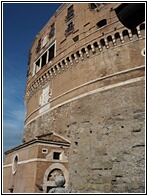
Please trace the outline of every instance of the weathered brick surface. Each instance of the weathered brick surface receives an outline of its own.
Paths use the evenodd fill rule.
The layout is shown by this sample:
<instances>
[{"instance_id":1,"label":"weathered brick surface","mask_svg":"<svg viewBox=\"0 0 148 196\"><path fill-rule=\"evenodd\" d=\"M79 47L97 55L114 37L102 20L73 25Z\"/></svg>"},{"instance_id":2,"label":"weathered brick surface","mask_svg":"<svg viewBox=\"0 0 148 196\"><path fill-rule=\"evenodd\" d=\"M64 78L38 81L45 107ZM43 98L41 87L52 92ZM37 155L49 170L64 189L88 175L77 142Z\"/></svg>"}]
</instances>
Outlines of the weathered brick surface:
<instances>
[{"instance_id":1,"label":"weathered brick surface","mask_svg":"<svg viewBox=\"0 0 148 196\"><path fill-rule=\"evenodd\" d=\"M52 129L66 138L70 139L71 143L69 157L69 179L70 177L69 190L76 192L78 191L83 192L91 191L102 192L142 192L144 185L144 82L138 82L134 86L133 84L116 88L111 90L91 95L64 105L40 117L42 127L48 130L46 125L51 123ZM38 122L38 118L32 125ZM130 184L136 184L136 185L131 187ZM62 126L60 126L60 122L62 122ZM96 185L100 182L100 186ZM33 126L30 130L34 129Z\"/></svg>"},{"instance_id":2,"label":"weathered brick surface","mask_svg":"<svg viewBox=\"0 0 148 196\"><path fill-rule=\"evenodd\" d=\"M144 76L145 72L144 67L144 57L141 53L144 47L144 24L138 27L139 29L135 32L131 32L121 25L112 8L118 7L118 3L107 4L98 11L90 10L87 3L74 4L75 14L73 20L75 27L75 31L67 36L65 36L65 31L68 23L65 22L65 17L67 13L67 8L72 4L67 4L61 9L59 14L53 16L41 31L31 48L31 59L29 67L30 74L26 86L26 97L25 97L27 112L25 123L23 142L27 142L39 135L54 132L62 136L71 142L69 149L65 150L69 163L63 163L68 170L69 174L68 188L70 192L113 193L141 193L145 191L145 165L144 167L145 151L145 101ZM56 57L33 76L34 62L56 38ZM25 187L32 183L30 175L34 176L32 181L41 184L47 163L39 162L25 166L29 169L33 167L31 174L26 173L28 181L25 181ZM42 87L48 83L51 90L51 94L49 99L50 107L45 113L40 113L40 104L39 102L42 91ZM54 20L56 24L56 31L54 37L50 39L45 48L41 48L38 54L35 51L39 38L43 39ZM42 146L36 148L35 146L28 150L24 151L24 158L26 151L28 157L45 158L45 154L41 153ZM97 28L96 23L103 19L107 19L107 25L99 29ZM31 188L23 190L26 192L39 192L35 186ZM73 38L79 34L79 40L74 43ZM6 163L9 164L11 160L9 155L7 155ZM100 49L98 43L102 44ZM67 65L62 62L66 60ZM51 151L52 147L47 149ZM10 172L8 168L6 172ZM95 51L92 50L95 46Z\"/></svg>"}]
</instances>

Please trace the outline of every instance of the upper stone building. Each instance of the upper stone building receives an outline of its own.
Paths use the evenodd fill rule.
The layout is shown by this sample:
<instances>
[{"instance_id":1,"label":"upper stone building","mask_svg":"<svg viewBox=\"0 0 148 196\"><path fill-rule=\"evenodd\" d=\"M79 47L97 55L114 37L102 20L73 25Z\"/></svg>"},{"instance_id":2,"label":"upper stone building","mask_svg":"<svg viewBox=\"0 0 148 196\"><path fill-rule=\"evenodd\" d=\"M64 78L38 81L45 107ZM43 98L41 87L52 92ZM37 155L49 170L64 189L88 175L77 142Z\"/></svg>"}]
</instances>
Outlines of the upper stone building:
<instances>
[{"instance_id":1,"label":"upper stone building","mask_svg":"<svg viewBox=\"0 0 148 196\"><path fill-rule=\"evenodd\" d=\"M134 29L130 30L123 26L115 14L115 10L119 5L119 3L64 3L55 13L35 38L30 49L25 97L26 109L26 115L23 140L21 145L7 151L4 166L3 180L4 184L3 192L26 193L46 193L55 186L54 181L56 175L63 175L66 180L66 188L73 193L141 193L145 191L145 165L144 167L145 151L145 91L144 87L145 81L145 54L144 50L145 44L145 23L141 24Z\"/></svg>"}]
</instances>

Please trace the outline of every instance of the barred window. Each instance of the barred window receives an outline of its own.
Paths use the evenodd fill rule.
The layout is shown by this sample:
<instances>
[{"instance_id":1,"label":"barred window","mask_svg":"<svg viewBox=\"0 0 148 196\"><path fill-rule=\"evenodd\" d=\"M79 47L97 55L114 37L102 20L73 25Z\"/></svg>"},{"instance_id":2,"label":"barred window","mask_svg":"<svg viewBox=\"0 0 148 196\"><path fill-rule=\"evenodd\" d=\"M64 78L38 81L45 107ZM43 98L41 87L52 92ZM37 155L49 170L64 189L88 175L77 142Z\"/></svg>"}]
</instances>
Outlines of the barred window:
<instances>
[{"instance_id":1,"label":"barred window","mask_svg":"<svg viewBox=\"0 0 148 196\"><path fill-rule=\"evenodd\" d=\"M67 21L73 17L74 16L74 12L73 5L72 5L68 8L67 12L66 21Z\"/></svg>"}]
</instances>

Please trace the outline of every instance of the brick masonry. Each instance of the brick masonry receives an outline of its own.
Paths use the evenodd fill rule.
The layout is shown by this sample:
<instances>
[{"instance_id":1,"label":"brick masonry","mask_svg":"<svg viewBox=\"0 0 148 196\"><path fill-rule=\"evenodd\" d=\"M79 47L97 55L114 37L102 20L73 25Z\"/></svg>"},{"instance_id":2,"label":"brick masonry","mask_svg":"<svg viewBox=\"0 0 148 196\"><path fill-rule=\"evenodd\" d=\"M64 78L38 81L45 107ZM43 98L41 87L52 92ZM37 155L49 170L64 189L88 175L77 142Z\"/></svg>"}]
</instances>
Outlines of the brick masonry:
<instances>
[{"instance_id":1,"label":"brick masonry","mask_svg":"<svg viewBox=\"0 0 148 196\"><path fill-rule=\"evenodd\" d=\"M40 192L35 185L35 183L45 183L48 173L48 169L52 168L53 162L49 158L51 153L56 147L48 148L49 154L46 156L40 153L42 146L35 147L29 143L37 137L46 134L55 133L61 136L66 140L70 142L70 146L64 149L66 159L54 165L64 169L67 179L67 187L71 193L143 193L145 190L145 99L145 84L144 79L145 71L144 67L145 59L142 52L145 46L144 22L133 31L126 29L118 20L113 9L120 4L114 3L99 4L99 10L90 10L89 3L78 3L74 4L74 15L71 20L74 24L74 31L65 36L65 30L69 22L65 21L68 7L73 4L69 4L63 4L52 18L48 22L36 37L31 47L27 82L25 96L26 109L27 109L24 129L23 144L22 149L12 149L6 156L4 174L4 190L9 192L8 188L19 181L20 176L24 174L24 178L19 182L24 184L23 188L15 187L15 192ZM45 52L52 42L56 44L56 54L55 58L44 66L38 72L34 74L34 66L37 59L42 57L43 52ZM39 40L48 35L50 27L55 22L55 35L48 40L47 44L36 54L36 49ZM47 108L43 108L40 104L40 99L44 86L48 85L50 90ZM20 166L17 173L13 176L11 171L12 161L17 152L19 155ZM107 24L99 29L96 24L103 19L107 19ZM20 169L22 165L21 161L29 161L34 160L26 164ZM26 172L31 170L31 174ZM63 149L60 145L58 148ZM77 36L78 40L74 40Z\"/></svg>"},{"instance_id":2,"label":"brick masonry","mask_svg":"<svg viewBox=\"0 0 148 196\"><path fill-rule=\"evenodd\" d=\"M144 82L141 81L134 84L127 85L103 92L94 94L69 103L57 108L51 112L44 115L32 122L28 131L28 137L34 133L29 133L29 130L35 130L35 125L40 124L36 130L40 134L40 130L45 133L50 131L48 128L49 125L55 131L71 141L69 156L69 176L70 180L69 185L69 189L73 192L126 192L135 193L144 191L144 178L145 174L144 157L145 142L144 133L145 129L144 120L145 116L144 111Z\"/></svg>"}]
</instances>

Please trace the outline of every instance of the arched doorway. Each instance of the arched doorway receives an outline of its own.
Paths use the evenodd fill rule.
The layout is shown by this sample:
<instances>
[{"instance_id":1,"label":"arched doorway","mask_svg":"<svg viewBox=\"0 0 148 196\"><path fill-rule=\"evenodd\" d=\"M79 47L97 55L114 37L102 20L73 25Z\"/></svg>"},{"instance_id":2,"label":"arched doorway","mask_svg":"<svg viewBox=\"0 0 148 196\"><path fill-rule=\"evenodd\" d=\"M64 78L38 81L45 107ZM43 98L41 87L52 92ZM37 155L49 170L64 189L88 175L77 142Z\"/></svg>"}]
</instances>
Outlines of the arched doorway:
<instances>
[{"instance_id":1,"label":"arched doorway","mask_svg":"<svg viewBox=\"0 0 148 196\"><path fill-rule=\"evenodd\" d=\"M52 164L45 172L43 180L43 191L44 193L48 193L48 192L51 188L56 187L55 182L55 177L59 175L65 176L64 177L66 181L65 186L67 189L68 183L68 172L66 168L61 164L59 163L54 163L56 164Z\"/></svg>"}]
</instances>

